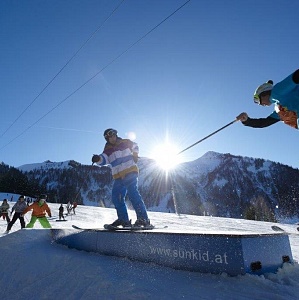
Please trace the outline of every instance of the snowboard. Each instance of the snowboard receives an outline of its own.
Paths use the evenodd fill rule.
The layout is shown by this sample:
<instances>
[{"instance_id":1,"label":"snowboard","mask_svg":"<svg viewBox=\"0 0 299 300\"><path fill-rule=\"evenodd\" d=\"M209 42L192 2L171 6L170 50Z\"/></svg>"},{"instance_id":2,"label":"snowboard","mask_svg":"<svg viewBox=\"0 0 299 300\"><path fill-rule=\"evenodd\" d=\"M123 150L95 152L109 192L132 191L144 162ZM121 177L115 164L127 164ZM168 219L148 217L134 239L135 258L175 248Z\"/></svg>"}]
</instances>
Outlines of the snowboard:
<instances>
[{"instance_id":1,"label":"snowboard","mask_svg":"<svg viewBox=\"0 0 299 300\"><path fill-rule=\"evenodd\" d=\"M151 230L155 228L155 226L153 225L145 226L134 226L134 225L130 227L117 227L113 226L110 224L105 224L103 228L109 231L134 231L147 230Z\"/></svg>"},{"instance_id":2,"label":"snowboard","mask_svg":"<svg viewBox=\"0 0 299 300\"><path fill-rule=\"evenodd\" d=\"M72 225L73 228L79 230L98 231L137 231L145 231L155 229L161 229L168 228L168 226L157 227L152 225L149 227L134 227L121 228L112 226L109 224L105 224L103 228L85 228L74 225Z\"/></svg>"},{"instance_id":3,"label":"snowboard","mask_svg":"<svg viewBox=\"0 0 299 300\"><path fill-rule=\"evenodd\" d=\"M271 226L272 230L280 232L285 232L283 233L291 234L291 233L278 226L274 225L275 226ZM299 231L299 227L297 227L297 231ZM294 232L294 234L299 234L299 233Z\"/></svg>"},{"instance_id":4,"label":"snowboard","mask_svg":"<svg viewBox=\"0 0 299 300\"><path fill-rule=\"evenodd\" d=\"M275 231L282 232L286 232L284 229L278 226L274 225L275 226L271 226L271 229Z\"/></svg>"}]
</instances>

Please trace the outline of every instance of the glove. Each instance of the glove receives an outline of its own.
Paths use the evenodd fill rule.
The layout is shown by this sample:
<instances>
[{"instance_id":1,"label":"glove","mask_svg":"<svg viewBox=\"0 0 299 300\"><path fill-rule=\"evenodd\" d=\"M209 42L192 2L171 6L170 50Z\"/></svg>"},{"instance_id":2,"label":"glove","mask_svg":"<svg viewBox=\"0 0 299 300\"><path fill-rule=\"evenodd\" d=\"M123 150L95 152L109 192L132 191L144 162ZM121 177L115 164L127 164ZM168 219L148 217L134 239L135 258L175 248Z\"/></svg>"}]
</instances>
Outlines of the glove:
<instances>
[{"instance_id":1,"label":"glove","mask_svg":"<svg viewBox=\"0 0 299 300\"><path fill-rule=\"evenodd\" d=\"M100 161L101 159L99 155L93 155L92 159L92 163L96 163Z\"/></svg>"},{"instance_id":2,"label":"glove","mask_svg":"<svg viewBox=\"0 0 299 300\"><path fill-rule=\"evenodd\" d=\"M244 112L242 113L238 116L237 115L236 119L241 121L242 122L246 122L248 118L248 117L247 113Z\"/></svg>"}]
</instances>

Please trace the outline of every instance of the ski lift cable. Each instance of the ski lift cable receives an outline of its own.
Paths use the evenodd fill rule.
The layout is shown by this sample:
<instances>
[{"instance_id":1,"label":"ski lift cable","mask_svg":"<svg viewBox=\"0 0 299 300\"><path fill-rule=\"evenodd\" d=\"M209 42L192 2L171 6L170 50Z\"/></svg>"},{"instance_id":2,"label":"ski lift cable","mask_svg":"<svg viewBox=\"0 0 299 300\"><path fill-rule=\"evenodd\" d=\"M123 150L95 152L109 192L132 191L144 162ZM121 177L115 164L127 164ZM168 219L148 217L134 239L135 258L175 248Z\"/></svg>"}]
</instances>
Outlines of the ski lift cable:
<instances>
[{"instance_id":1,"label":"ski lift cable","mask_svg":"<svg viewBox=\"0 0 299 300\"><path fill-rule=\"evenodd\" d=\"M31 102L21 113L12 123L1 135L1 137L3 137L15 123L19 120L21 116L25 114L25 113L32 105L43 93L51 84L58 76L68 65L77 55L86 45L95 35L104 25L112 16L117 10L125 0L122 0L118 5L103 22L88 38L72 56L56 74L46 85Z\"/></svg>"},{"instance_id":2,"label":"ski lift cable","mask_svg":"<svg viewBox=\"0 0 299 300\"><path fill-rule=\"evenodd\" d=\"M1 146L0 151L16 140L26 132L52 112L61 105L72 96L80 90L92 80L121 57L131 49L137 44L151 33L177 12L182 8L189 2L192 0L188 0L182 5L169 15L157 25L150 30L144 35L131 45L125 50L100 70L91 77L75 90L46 113L38 119L32 124L24 130L18 135L7 143L2 147Z\"/></svg>"}]
</instances>

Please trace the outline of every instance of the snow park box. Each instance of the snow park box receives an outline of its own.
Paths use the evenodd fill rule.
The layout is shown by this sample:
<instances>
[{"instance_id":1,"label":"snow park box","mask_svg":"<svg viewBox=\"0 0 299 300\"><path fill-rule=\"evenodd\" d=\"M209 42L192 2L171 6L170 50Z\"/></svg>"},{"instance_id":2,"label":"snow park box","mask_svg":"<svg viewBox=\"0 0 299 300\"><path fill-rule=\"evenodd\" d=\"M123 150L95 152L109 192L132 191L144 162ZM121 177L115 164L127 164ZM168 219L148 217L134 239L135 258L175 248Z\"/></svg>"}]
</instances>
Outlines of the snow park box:
<instances>
[{"instance_id":1,"label":"snow park box","mask_svg":"<svg viewBox=\"0 0 299 300\"><path fill-rule=\"evenodd\" d=\"M171 232L167 230L135 231L80 230L72 229L52 229L53 237L56 242L75 249L127 258L144 262L150 262L177 269L216 274L225 273L232 276L248 273L260 275L266 273L275 273L285 263L292 263L293 261L288 235L281 233L266 234L214 233L201 233Z\"/></svg>"}]
</instances>

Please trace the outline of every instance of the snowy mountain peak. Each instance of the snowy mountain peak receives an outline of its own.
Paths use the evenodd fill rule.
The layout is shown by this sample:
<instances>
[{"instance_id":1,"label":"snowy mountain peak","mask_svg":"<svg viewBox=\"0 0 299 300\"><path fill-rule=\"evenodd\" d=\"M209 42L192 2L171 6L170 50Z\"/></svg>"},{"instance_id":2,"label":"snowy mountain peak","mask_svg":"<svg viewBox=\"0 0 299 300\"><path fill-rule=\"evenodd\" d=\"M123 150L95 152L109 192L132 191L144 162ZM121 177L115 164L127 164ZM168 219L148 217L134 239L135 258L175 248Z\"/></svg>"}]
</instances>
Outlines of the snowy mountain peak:
<instances>
[{"instance_id":1,"label":"snowy mountain peak","mask_svg":"<svg viewBox=\"0 0 299 300\"><path fill-rule=\"evenodd\" d=\"M29 172L35 170L40 170L59 169L67 169L72 168L80 164L72 160L70 160L62 162L52 162L49 160L46 161L42 163L25 164L17 168L21 171L24 172Z\"/></svg>"},{"instance_id":2,"label":"snowy mountain peak","mask_svg":"<svg viewBox=\"0 0 299 300\"><path fill-rule=\"evenodd\" d=\"M232 155L228 153L223 154L210 151L196 160L180 164L166 176L158 167L154 161L144 157L138 162L140 172L139 181L139 189L148 208L153 211L166 211L189 214L238 217L242 217L249 211L262 211L274 215L292 216L298 214L299 208L299 183L295 180L299 175L299 170L277 163L260 159ZM19 167L31 179L38 180L39 184L44 184L50 198L57 199L58 195L61 199L76 197L79 202L90 205L100 205L104 207L112 207L111 198L111 190L113 182L110 168L106 167L101 168L82 165L73 160L62 162L53 162L47 161L43 163L26 165Z\"/></svg>"}]
</instances>

